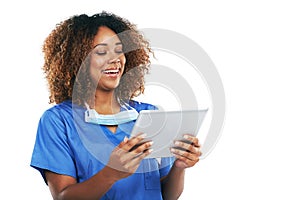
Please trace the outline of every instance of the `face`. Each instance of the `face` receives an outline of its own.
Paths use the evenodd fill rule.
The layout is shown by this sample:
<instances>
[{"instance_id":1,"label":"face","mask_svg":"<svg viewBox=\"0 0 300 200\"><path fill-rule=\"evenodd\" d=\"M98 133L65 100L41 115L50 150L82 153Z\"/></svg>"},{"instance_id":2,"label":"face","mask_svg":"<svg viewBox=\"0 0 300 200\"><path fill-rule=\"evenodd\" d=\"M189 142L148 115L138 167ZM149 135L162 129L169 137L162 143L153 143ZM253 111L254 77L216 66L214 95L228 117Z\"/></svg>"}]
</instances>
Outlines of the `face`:
<instances>
[{"instance_id":1,"label":"face","mask_svg":"<svg viewBox=\"0 0 300 200\"><path fill-rule=\"evenodd\" d=\"M122 49L122 44L116 33L107 27L100 27L97 34L94 39L93 46L94 47L91 53L90 68L90 72L93 80L98 82L97 89L108 91L114 90L119 84L122 75L124 71L125 62L126 62L125 56Z\"/></svg>"}]
</instances>

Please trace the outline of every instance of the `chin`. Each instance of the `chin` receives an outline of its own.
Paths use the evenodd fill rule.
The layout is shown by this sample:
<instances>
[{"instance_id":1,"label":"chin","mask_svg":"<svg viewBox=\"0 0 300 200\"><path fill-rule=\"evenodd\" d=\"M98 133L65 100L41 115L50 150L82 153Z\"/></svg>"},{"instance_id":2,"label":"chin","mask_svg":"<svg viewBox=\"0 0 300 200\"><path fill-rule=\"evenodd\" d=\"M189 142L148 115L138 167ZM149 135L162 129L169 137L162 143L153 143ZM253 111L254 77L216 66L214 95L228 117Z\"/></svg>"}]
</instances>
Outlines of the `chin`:
<instances>
[{"instance_id":1,"label":"chin","mask_svg":"<svg viewBox=\"0 0 300 200\"><path fill-rule=\"evenodd\" d=\"M101 84L102 85L98 85L97 89L99 90L103 90L109 92L110 91L114 91L119 85L120 84L108 85L109 84L105 85Z\"/></svg>"}]
</instances>

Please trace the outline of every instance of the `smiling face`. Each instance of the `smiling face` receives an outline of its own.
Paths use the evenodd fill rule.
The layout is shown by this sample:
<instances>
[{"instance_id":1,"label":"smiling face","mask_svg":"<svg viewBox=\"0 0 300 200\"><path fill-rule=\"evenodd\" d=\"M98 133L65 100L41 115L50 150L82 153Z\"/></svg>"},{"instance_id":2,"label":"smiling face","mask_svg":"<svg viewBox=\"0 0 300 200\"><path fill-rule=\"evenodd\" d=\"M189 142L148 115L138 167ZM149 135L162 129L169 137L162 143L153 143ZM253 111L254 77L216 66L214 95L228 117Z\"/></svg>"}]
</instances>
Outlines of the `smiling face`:
<instances>
[{"instance_id":1,"label":"smiling face","mask_svg":"<svg viewBox=\"0 0 300 200\"><path fill-rule=\"evenodd\" d=\"M97 33L94 39L93 46L94 47L91 53L90 66L90 72L93 80L98 82L97 89L108 91L114 90L119 84L122 73L123 75L126 60L123 51L122 43L116 33L107 27L104 26L99 28Z\"/></svg>"}]
</instances>

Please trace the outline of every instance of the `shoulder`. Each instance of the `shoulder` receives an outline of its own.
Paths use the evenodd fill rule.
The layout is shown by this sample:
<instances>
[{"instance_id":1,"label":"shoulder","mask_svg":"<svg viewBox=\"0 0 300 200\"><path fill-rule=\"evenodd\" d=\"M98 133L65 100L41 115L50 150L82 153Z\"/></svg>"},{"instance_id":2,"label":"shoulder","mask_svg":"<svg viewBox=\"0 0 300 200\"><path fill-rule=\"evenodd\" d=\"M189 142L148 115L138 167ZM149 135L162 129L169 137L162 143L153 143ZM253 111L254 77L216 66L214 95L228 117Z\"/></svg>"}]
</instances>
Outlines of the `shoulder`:
<instances>
[{"instance_id":1,"label":"shoulder","mask_svg":"<svg viewBox=\"0 0 300 200\"><path fill-rule=\"evenodd\" d=\"M133 100L132 99L129 103L130 106L134 108L139 112L142 110L157 110L158 108L154 105L147 103L137 101Z\"/></svg>"},{"instance_id":2,"label":"shoulder","mask_svg":"<svg viewBox=\"0 0 300 200\"><path fill-rule=\"evenodd\" d=\"M70 117L71 114L72 116L72 102L70 101L64 101L63 103L57 104L46 110L43 114L41 118L42 120L45 119L49 120L61 119Z\"/></svg>"}]
</instances>

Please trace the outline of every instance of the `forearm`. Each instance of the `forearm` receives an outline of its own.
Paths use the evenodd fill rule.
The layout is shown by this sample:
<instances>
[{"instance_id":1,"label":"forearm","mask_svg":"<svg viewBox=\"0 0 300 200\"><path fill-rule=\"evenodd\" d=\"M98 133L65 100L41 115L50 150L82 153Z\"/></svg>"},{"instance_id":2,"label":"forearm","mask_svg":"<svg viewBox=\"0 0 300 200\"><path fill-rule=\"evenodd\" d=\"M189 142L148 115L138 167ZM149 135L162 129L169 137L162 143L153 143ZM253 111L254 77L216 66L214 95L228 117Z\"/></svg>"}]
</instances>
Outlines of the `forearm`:
<instances>
[{"instance_id":1,"label":"forearm","mask_svg":"<svg viewBox=\"0 0 300 200\"><path fill-rule=\"evenodd\" d=\"M166 178L163 180L162 181L162 191L163 199L166 200L173 200L178 199L181 194L182 194L184 186L184 180L185 170L181 168L179 168L174 165L173 166L170 171Z\"/></svg>"},{"instance_id":2,"label":"forearm","mask_svg":"<svg viewBox=\"0 0 300 200\"><path fill-rule=\"evenodd\" d=\"M136 170L139 166L142 159L143 159L151 153L150 148L152 144L151 142L147 142L140 145L132 151L131 149L145 138L142 134L129 140L125 138L126 139L117 146L111 153L109 162L105 167L92 177L80 183L77 183L77 180L73 177L54 173L49 171L45 173L46 179L52 195L54 200L97 200L104 196L113 185L119 180L123 179L132 175Z\"/></svg>"},{"instance_id":3,"label":"forearm","mask_svg":"<svg viewBox=\"0 0 300 200\"><path fill-rule=\"evenodd\" d=\"M106 167L104 169L100 171L92 177L89 179L83 182L70 185L62 190L62 191L58 193L57 197L54 199L61 200L93 200L97 200L101 198L113 185L117 180L113 178L112 173L113 169Z\"/></svg>"}]
</instances>

